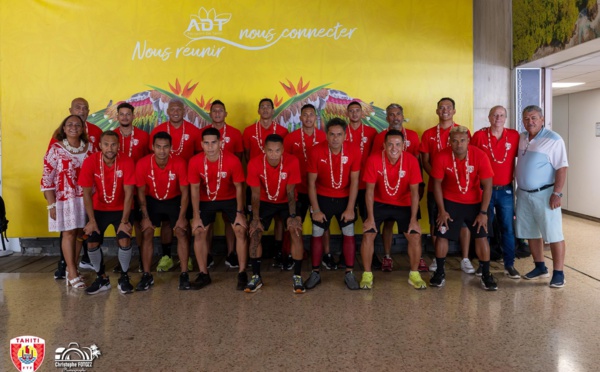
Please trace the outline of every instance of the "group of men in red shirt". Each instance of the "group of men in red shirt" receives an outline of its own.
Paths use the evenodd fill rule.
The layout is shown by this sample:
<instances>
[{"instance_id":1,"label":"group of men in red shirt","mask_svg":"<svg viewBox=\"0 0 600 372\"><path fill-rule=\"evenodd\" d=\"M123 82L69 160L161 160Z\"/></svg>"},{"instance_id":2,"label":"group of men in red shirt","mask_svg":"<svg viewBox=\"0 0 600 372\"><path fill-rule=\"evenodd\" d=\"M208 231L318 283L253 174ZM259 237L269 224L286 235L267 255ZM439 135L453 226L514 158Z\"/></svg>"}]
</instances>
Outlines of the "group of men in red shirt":
<instances>
[{"instance_id":1,"label":"group of men in red shirt","mask_svg":"<svg viewBox=\"0 0 600 372\"><path fill-rule=\"evenodd\" d=\"M150 270L153 251L154 228L167 226L177 238L180 267L179 290L200 289L211 283L208 258L216 213L221 212L227 227L228 245L235 248L238 273L237 289L252 293L261 288L262 234L275 219L275 247L282 268L293 271L293 291L300 294L321 284L320 265L329 269L336 267L328 250L327 231L334 216L342 232L342 255L339 265L345 267L344 281L349 289L369 289L373 287L374 239L381 228L385 250L381 269L392 271L391 247L394 222L407 239L410 265L408 284L417 289L427 288L419 272L428 270L422 258L419 202L423 192L422 168L430 175L428 198L429 215L436 253L430 286L444 286L444 262L449 240L469 240L474 237L481 268L482 286L488 291L498 287L489 270L488 220L487 214L492 188L496 181L496 147L512 148L502 130L485 141L472 141L484 150L469 145L470 134L467 128L453 123L454 101L448 97L439 100L437 111L440 121L436 126L425 131L420 142L417 133L404 127L403 107L392 103L386 110L389 128L380 133L363 123L363 104L355 100L347 106L348 122L336 117L325 124L325 132L317 128L318 112L312 104L303 105L299 113L302 126L291 133L273 120L274 108L272 100L266 98L259 101L259 120L242 132L224 122L227 114L223 101L214 101L209 112L214 123L201 129L184 120L186 108L181 100L170 100L167 110L169 120L156 127L149 135L133 125L135 107L123 102L117 107L119 127L94 135L94 126L87 122L87 131L99 150L84 161L79 181L84 190L84 199L88 221L84 231L87 237L89 259L98 276L86 293L93 294L111 289L100 247L106 227L113 225L117 234L121 276L117 285L122 294L134 291L128 275L131 258L131 234L135 225L143 274L135 290L148 290L154 283ZM302 225L309 209L312 222L311 252L312 270L305 284L301 274L303 256ZM360 247L364 270L360 283L354 275L356 206L363 221L363 235ZM193 283L189 277L189 243L191 239L200 273ZM514 172L514 153L506 151L502 158L513 166L505 172ZM463 271L474 273L466 251L463 255ZM282 253L285 234L291 249ZM252 266L252 276L248 278L245 267ZM248 187L244 205L244 181ZM247 163L246 177L243 170L242 161Z\"/></svg>"}]
</instances>

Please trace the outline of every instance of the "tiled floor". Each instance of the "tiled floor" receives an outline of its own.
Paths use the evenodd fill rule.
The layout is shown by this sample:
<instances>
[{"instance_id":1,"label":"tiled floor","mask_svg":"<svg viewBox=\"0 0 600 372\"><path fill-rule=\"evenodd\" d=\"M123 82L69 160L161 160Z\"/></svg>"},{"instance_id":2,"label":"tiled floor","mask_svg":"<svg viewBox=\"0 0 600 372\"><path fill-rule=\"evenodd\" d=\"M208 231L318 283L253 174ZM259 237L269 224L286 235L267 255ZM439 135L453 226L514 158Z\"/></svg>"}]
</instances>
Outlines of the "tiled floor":
<instances>
[{"instance_id":1,"label":"tiled floor","mask_svg":"<svg viewBox=\"0 0 600 372\"><path fill-rule=\"evenodd\" d=\"M394 256L398 269L391 273L376 272L374 290L351 292L344 287L342 271L323 272L323 284L303 295L292 294L290 273L270 269L264 272L265 287L253 295L235 291L235 271L227 271L220 262L212 273L213 284L199 291L177 291L177 272L154 274L156 284L150 291L123 296L116 289L116 273L111 276L113 291L89 297L80 291L65 288L64 281L52 280L56 258L0 257L0 271L21 271L0 274L0 371L15 370L10 360L9 339L23 335L33 335L46 339L46 355L40 371L56 371L54 350L75 341L82 346L97 345L102 355L93 362L93 371L281 371L318 370L369 371L398 370L459 371L598 371L600 326L596 320L600 303L600 253L599 249L600 224L565 215L565 231L567 246L566 270L567 286L563 289L550 289L547 281L532 282L502 278L500 265L494 264L493 269L499 280L500 291L493 293L484 292L475 277L460 272L457 258L450 259L446 286L441 289L415 290L408 286L406 256ZM531 259L517 260L516 267L523 273L532 267ZM132 274L134 286L140 274ZM23 265L27 259L35 262Z\"/></svg>"}]
</instances>

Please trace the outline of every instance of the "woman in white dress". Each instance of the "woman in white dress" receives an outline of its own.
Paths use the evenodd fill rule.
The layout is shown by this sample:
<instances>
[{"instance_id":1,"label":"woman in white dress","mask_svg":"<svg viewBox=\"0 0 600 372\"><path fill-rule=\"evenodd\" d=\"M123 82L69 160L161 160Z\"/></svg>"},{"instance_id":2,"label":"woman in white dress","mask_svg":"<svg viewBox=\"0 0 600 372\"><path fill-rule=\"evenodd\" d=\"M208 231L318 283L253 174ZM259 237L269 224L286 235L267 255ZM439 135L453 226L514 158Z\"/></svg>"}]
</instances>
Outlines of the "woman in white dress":
<instances>
[{"instance_id":1,"label":"woman in white dress","mask_svg":"<svg viewBox=\"0 0 600 372\"><path fill-rule=\"evenodd\" d=\"M61 246L67 267L67 286L82 289L86 287L83 278L79 276L76 265L83 240L83 228L85 224L85 210L83 200L83 189L77 183L78 178L83 160L93 152L93 147L89 142L84 126L83 120L78 115L71 115L65 118L52 137L57 141L51 144L44 158L44 169L40 185L48 204L48 212L49 232L63 232L63 237Z\"/></svg>"}]
</instances>

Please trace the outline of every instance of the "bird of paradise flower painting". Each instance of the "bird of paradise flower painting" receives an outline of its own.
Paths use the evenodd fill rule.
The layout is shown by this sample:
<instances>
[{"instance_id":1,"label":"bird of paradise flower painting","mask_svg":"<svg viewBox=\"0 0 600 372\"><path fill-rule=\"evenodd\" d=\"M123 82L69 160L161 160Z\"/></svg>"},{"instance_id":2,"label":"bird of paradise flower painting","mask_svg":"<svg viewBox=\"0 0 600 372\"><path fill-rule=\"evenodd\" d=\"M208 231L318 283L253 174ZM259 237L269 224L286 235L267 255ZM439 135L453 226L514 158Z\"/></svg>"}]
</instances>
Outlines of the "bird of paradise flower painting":
<instances>
[{"instance_id":1,"label":"bird of paradise flower painting","mask_svg":"<svg viewBox=\"0 0 600 372\"><path fill-rule=\"evenodd\" d=\"M300 108L308 102L316 107L318 119L318 127L322 129L327 121L335 117L346 119L346 105L354 100L361 104L363 111L363 122L368 125L380 131L388 127L385 110L363 100L359 98L354 98L342 91L330 88L331 83L324 84L310 89L310 81L305 83L301 76L295 85L288 79L284 82L279 82L286 94L276 94L273 100L275 105L274 120L279 124L291 131L300 127ZM133 124L137 127L149 132L157 125L168 120L167 109L169 101L176 99L183 101L186 107L184 119L201 128L211 123L209 115L210 108L213 98L205 99L202 93L199 98L192 97L199 84L188 81L183 87L177 78L173 84L169 83L169 90L155 86L147 85L152 89L134 94L126 100L120 100L115 103L111 101L107 107L90 115L88 121L99 126L103 130L115 129L118 125L117 116L117 106L123 102L127 102L135 106L135 118Z\"/></svg>"}]
</instances>

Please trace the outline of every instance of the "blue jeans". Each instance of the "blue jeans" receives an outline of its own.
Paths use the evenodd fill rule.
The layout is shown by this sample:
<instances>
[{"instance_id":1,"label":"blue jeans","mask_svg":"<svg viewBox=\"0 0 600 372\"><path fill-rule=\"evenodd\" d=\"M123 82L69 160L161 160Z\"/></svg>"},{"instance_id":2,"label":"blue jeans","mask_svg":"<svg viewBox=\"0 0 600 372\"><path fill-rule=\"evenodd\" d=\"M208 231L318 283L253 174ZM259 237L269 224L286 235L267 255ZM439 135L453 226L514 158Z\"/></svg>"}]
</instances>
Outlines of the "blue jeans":
<instances>
[{"instance_id":1,"label":"blue jeans","mask_svg":"<svg viewBox=\"0 0 600 372\"><path fill-rule=\"evenodd\" d=\"M496 216L498 217L498 223L500 227L501 237L500 243L503 251L504 265L506 267L510 267L514 265L515 255L515 240L513 224L514 216L514 193L511 187L504 190L493 190L488 211L491 224Z\"/></svg>"}]
</instances>

